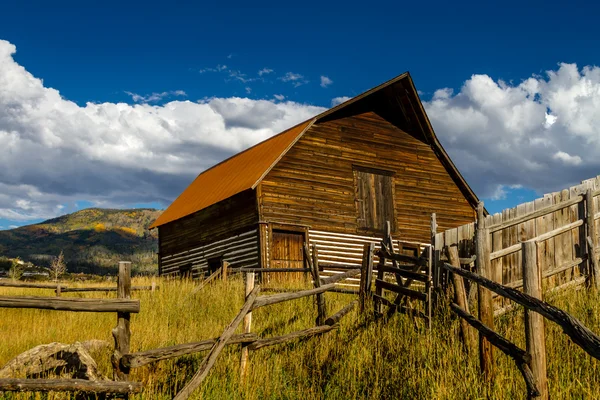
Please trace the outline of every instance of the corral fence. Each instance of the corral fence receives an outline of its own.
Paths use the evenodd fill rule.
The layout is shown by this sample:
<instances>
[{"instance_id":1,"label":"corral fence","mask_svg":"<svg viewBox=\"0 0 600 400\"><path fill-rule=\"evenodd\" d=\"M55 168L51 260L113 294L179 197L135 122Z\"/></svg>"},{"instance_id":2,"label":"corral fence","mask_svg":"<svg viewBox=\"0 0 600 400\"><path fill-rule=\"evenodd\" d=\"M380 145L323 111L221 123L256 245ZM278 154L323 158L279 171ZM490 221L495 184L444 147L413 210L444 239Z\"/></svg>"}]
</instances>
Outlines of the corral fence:
<instances>
[{"instance_id":1,"label":"corral fence","mask_svg":"<svg viewBox=\"0 0 600 400\"><path fill-rule=\"evenodd\" d=\"M600 271L598 267L598 204L600 197L600 178L594 178L570 189L554 193L491 216L485 216L482 202L478 205L477 222L433 235L434 286L439 293L448 287L451 279L454 287L454 302L450 308L462 319L461 330L467 349L475 348L474 339L467 326L471 326L479 331L479 355L482 374L491 382L494 377L493 345L514 359L527 384L529 398L548 398L545 351L544 318L559 324L572 340L595 358L600 358L600 339L573 317L542 300L545 292L559 290L586 282L591 287L600 288ZM526 350L522 350L494 331L494 317L513 308L515 303L525 307ZM469 313L469 305L477 294L478 320Z\"/></svg>"}]
</instances>

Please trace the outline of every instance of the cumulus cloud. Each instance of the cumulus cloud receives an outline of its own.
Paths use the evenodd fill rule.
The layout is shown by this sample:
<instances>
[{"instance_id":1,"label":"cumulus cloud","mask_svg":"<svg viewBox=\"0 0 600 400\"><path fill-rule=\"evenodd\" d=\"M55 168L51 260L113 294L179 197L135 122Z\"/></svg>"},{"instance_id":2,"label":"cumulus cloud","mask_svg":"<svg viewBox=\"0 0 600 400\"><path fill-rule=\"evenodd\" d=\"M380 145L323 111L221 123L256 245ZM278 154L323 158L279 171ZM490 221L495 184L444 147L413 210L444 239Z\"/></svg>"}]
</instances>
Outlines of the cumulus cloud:
<instances>
[{"instance_id":1,"label":"cumulus cloud","mask_svg":"<svg viewBox=\"0 0 600 400\"><path fill-rule=\"evenodd\" d=\"M439 89L425 105L428 114L437 134L453 160L480 197L496 197L506 186L519 185L544 193L560 189L600 173L600 164L597 155L600 150L600 67L579 67L574 64L560 64L556 70L549 71L543 76L533 76L517 84L511 84L483 75L472 75L456 94L450 89Z\"/></svg>"},{"instance_id":2,"label":"cumulus cloud","mask_svg":"<svg viewBox=\"0 0 600 400\"><path fill-rule=\"evenodd\" d=\"M329 77L325 76L321 76L320 79L320 86L324 88L325 88L332 84L333 82Z\"/></svg>"},{"instance_id":3,"label":"cumulus cloud","mask_svg":"<svg viewBox=\"0 0 600 400\"><path fill-rule=\"evenodd\" d=\"M277 101L283 101L286 97L285 95L279 94L275 94L274 97Z\"/></svg>"},{"instance_id":4,"label":"cumulus cloud","mask_svg":"<svg viewBox=\"0 0 600 400\"><path fill-rule=\"evenodd\" d=\"M35 77L14 60L15 46L5 41L0 41L0 145L2 152L0 159L0 218L23 221L60 215L63 204L86 200L98 205L115 206L157 202L168 205L198 173L227 157L321 112L324 108L287 101L280 102L242 98L213 98L200 101L171 101L163 105L112 103L91 103L81 106L62 97L58 90L44 86L42 80Z\"/></svg>"},{"instance_id":5,"label":"cumulus cloud","mask_svg":"<svg viewBox=\"0 0 600 400\"><path fill-rule=\"evenodd\" d=\"M331 106L333 107L345 102L351 99L353 97L343 96L339 96L341 97L336 97L331 100Z\"/></svg>"}]
</instances>

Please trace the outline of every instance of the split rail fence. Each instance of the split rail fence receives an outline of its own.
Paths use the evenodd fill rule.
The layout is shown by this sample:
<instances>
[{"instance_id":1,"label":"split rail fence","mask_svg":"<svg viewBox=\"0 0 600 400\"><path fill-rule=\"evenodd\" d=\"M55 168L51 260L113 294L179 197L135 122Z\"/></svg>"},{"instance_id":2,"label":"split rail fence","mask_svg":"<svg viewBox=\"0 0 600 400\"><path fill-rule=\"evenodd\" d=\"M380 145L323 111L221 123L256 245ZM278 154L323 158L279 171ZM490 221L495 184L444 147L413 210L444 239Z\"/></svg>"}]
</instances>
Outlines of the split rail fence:
<instances>
[{"instance_id":1,"label":"split rail fence","mask_svg":"<svg viewBox=\"0 0 600 400\"><path fill-rule=\"evenodd\" d=\"M79 379L0 379L0 392L13 391L33 391L37 392L60 391L101 393L126 394L140 392L143 388L141 383L128 381L128 368L121 368L121 359L123 355L129 353L130 335L130 314L140 312L140 302L131 298L131 262L120 262L116 299L86 299L28 296L13 297L7 296L0 296L0 308L23 308L79 312L117 312L117 325L112 332L115 343L115 348L112 359L114 381L91 381Z\"/></svg>"}]
</instances>

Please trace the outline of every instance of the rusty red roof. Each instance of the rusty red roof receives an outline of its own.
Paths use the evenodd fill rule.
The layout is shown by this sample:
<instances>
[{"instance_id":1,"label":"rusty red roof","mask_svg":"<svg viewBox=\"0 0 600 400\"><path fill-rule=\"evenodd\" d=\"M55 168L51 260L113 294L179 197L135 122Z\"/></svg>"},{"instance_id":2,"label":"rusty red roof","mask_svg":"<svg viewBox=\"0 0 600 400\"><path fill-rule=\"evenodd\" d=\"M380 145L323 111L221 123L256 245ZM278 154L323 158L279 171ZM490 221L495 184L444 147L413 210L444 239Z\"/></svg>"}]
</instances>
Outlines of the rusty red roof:
<instances>
[{"instance_id":1,"label":"rusty red roof","mask_svg":"<svg viewBox=\"0 0 600 400\"><path fill-rule=\"evenodd\" d=\"M248 189L252 189L259 183L262 178L280 158L296 141L313 121L312 119L293 127L254 146L202 172L185 190L157 219L149 228L154 228L184 217Z\"/></svg>"}]
</instances>

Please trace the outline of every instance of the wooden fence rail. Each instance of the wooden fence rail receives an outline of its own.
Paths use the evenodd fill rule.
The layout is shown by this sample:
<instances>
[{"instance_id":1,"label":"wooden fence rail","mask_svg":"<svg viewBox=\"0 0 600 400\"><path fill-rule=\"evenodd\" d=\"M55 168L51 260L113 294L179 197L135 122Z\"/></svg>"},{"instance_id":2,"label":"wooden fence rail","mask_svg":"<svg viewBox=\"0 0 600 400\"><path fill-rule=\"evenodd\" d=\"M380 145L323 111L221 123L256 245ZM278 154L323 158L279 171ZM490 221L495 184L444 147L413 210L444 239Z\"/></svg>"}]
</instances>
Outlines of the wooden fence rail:
<instances>
[{"instance_id":1,"label":"wooden fence rail","mask_svg":"<svg viewBox=\"0 0 600 400\"><path fill-rule=\"evenodd\" d=\"M18 308L41 309L63 311L86 312L121 312L138 313L140 310L140 304L139 300L118 299L88 299L70 298L40 297L28 296L16 297L0 296L0 308Z\"/></svg>"},{"instance_id":2,"label":"wooden fence rail","mask_svg":"<svg viewBox=\"0 0 600 400\"><path fill-rule=\"evenodd\" d=\"M121 362L122 355L129 353L130 334L129 323L130 314L140 312L139 300L130 300L131 284L131 262L119 262L119 272L117 290L118 299L74 299L51 297L34 297L30 296L16 297L0 296L0 308L20 308L83 312L117 312L117 327L112 331L115 341L115 351L112 358L113 368L115 381L105 381L99 382L76 379L0 379L0 392L7 391L33 391L37 392L60 391L126 394L140 392L143 384L127 381L129 367L122 367ZM58 289L60 285L52 285L52 287L43 287Z\"/></svg>"}]
</instances>

